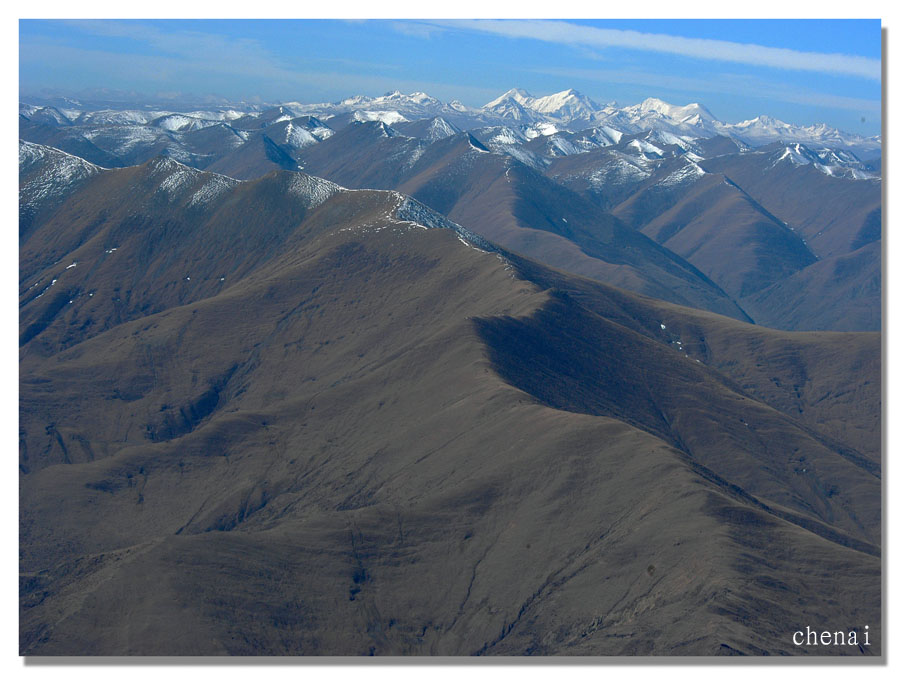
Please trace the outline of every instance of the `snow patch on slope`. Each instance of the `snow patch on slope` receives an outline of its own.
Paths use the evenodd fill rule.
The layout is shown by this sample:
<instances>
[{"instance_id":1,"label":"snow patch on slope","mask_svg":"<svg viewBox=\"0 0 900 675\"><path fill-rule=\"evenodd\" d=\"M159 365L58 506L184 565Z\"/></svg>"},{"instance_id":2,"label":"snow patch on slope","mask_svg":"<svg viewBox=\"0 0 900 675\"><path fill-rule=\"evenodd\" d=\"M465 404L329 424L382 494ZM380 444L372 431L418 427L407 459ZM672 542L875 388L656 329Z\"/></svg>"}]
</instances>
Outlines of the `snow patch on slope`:
<instances>
[{"instance_id":1,"label":"snow patch on slope","mask_svg":"<svg viewBox=\"0 0 900 675\"><path fill-rule=\"evenodd\" d=\"M684 167L673 172L657 183L657 186L668 188L694 183L707 173L697 164L689 161Z\"/></svg>"},{"instance_id":2,"label":"snow patch on slope","mask_svg":"<svg viewBox=\"0 0 900 675\"><path fill-rule=\"evenodd\" d=\"M392 110L359 110L354 112L353 119L360 121L379 121L389 125L410 121L399 112Z\"/></svg>"},{"instance_id":3,"label":"snow patch on slope","mask_svg":"<svg viewBox=\"0 0 900 675\"><path fill-rule=\"evenodd\" d=\"M528 126L523 130L523 134L528 140L542 136L548 136L556 134L560 131L554 124L547 122L539 122Z\"/></svg>"},{"instance_id":4,"label":"snow patch on slope","mask_svg":"<svg viewBox=\"0 0 900 675\"><path fill-rule=\"evenodd\" d=\"M639 182L649 177L652 173L651 163L642 157L634 157L615 152L612 155L612 161L602 166L590 174L588 178L595 190L606 184L618 185Z\"/></svg>"},{"instance_id":5,"label":"snow patch on slope","mask_svg":"<svg viewBox=\"0 0 900 675\"><path fill-rule=\"evenodd\" d=\"M799 143L794 143L784 147L772 163L773 167L783 162L796 166L812 165L815 169L831 177L843 179L858 180L878 180L878 176L872 175L863 170L863 165L853 153L843 150L832 150L828 148L812 149Z\"/></svg>"},{"instance_id":6,"label":"snow patch on slope","mask_svg":"<svg viewBox=\"0 0 900 675\"><path fill-rule=\"evenodd\" d=\"M219 174L199 170L182 164L168 157L163 157L155 160L150 173L151 177L165 174L158 187L158 192L162 193L171 201L189 196L187 206L192 207L207 204L222 195L241 181Z\"/></svg>"},{"instance_id":7,"label":"snow patch on slope","mask_svg":"<svg viewBox=\"0 0 900 675\"><path fill-rule=\"evenodd\" d=\"M162 180L158 189L172 198L176 197L185 189L191 186L201 176L198 170L187 167L168 158L167 161L177 165L178 168L174 170Z\"/></svg>"},{"instance_id":8,"label":"snow patch on slope","mask_svg":"<svg viewBox=\"0 0 900 675\"><path fill-rule=\"evenodd\" d=\"M132 126L145 125L156 119L172 114L168 111L113 110L99 110L101 111L88 112L81 114L77 119L78 124L111 125L128 125Z\"/></svg>"},{"instance_id":9,"label":"snow patch on slope","mask_svg":"<svg viewBox=\"0 0 900 675\"><path fill-rule=\"evenodd\" d=\"M215 173L208 173L209 179L193 193L188 203L189 206L198 206L206 204L220 197L241 181Z\"/></svg>"},{"instance_id":10,"label":"snow patch on slope","mask_svg":"<svg viewBox=\"0 0 900 675\"><path fill-rule=\"evenodd\" d=\"M806 165L811 163L811 160L806 153L801 150L801 146L797 143L792 146L785 147L781 155L775 160L775 164L786 160L795 165Z\"/></svg>"},{"instance_id":11,"label":"snow patch on slope","mask_svg":"<svg viewBox=\"0 0 900 675\"><path fill-rule=\"evenodd\" d=\"M414 199L400 193L394 193L399 201L398 205L394 210L392 216L400 222L406 222L418 225L426 229L449 229L454 231L462 242L484 252L502 253L499 249L482 237L451 221L447 218Z\"/></svg>"},{"instance_id":12,"label":"snow patch on slope","mask_svg":"<svg viewBox=\"0 0 900 675\"><path fill-rule=\"evenodd\" d=\"M461 131L441 117L436 117L429 126L425 136L425 140L434 141L453 136Z\"/></svg>"},{"instance_id":13,"label":"snow patch on slope","mask_svg":"<svg viewBox=\"0 0 900 675\"><path fill-rule=\"evenodd\" d=\"M71 191L86 179L98 173L104 169L75 156L56 149L20 140L19 147L19 167L20 176L33 169L37 169L36 175L28 179L20 188L20 204L32 209L43 201L62 196Z\"/></svg>"},{"instance_id":14,"label":"snow patch on slope","mask_svg":"<svg viewBox=\"0 0 900 675\"><path fill-rule=\"evenodd\" d=\"M167 142L172 141L166 135L166 131L146 126L106 126L88 129L82 135L100 147L120 157L126 155L139 145L152 145L160 141Z\"/></svg>"},{"instance_id":15,"label":"snow patch on slope","mask_svg":"<svg viewBox=\"0 0 900 675\"><path fill-rule=\"evenodd\" d=\"M292 148L297 149L302 148L317 143L318 139L306 129L299 126L295 126L292 122L288 122L285 128L285 144Z\"/></svg>"},{"instance_id":16,"label":"snow patch on slope","mask_svg":"<svg viewBox=\"0 0 900 675\"><path fill-rule=\"evenodd\" d=\"M660 157L664 156L664 151L650 142L638 139L634 139L627 144L627 147L635 148L639 152L644 155L656 154Z\"/></svg>"},{"instance_id":17,"label":"snow patch on slope","mask_svg":"<svg viewBox=\"0 0 900 675\"><path fill-rule=\"evenodd\" d=\"M185 132L204 128L221 123L217 120L204 119L188 115L180 114L171 114L162 117L155 120L155 125L163 129L176 132Z\"/></svg>"},{"instance_id":18,"label":"snow patch on slope","mask_svg":"<svg viewBox=\"0 0 900 675\"><path fill-rule=\"evenodd\" d=\"M323 203L337 192L346 191L344 188L330 181L303 173L292 173L288 187L288 192L302 201L306 208L311 209L315 208Z\"/></svg>"}]
</instances>

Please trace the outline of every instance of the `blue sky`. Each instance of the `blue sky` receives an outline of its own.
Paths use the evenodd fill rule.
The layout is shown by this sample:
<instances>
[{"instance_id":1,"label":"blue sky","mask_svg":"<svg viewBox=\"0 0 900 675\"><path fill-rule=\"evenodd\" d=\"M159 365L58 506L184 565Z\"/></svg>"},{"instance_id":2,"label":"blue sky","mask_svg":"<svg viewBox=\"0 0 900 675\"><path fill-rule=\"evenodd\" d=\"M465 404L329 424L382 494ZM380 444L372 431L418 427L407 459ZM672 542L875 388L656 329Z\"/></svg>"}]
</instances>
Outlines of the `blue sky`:
<instances>
[{"instance_id":1,"label":"blue sky","mask_svg":"<svg viewBox=\"0 0 900 675\"><path fill-rule=\"evenodd\" d=\"M30 94L46 88L72 94L96 87L134 91L150 96L178 94L215 95L234 99L311 102L337 100L355 93L378 95L390 90L423 91L444 100L456 99L478 107L515 85L540 96L572 87L600 102L636 103L651 95L678 104L700 101L722 120L732 122L764 114L801 124L821 122L866 135L881 133L881 39L879 20L682 20L537 21L165 20L70 21L24 20L20 22L20 94Z\"/></svg>"}]
</instances>

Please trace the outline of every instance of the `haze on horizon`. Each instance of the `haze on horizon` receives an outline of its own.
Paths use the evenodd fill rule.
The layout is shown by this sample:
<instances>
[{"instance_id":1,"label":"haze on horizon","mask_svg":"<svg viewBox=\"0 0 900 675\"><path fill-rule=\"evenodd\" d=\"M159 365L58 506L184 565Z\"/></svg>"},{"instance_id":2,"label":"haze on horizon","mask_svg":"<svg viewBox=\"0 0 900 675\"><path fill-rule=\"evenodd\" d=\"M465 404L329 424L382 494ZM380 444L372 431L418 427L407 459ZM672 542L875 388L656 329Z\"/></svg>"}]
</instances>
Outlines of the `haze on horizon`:
<instances>
[{"instance_id":1,"label":"haze on horizon","mask_svg":"<svg viewBox=\"0 0 900 675\"><path fill-rule=\"evenodd\" d=\"M377 96L391 90L422 91L448 102L454 99L478 108L512 87L524 88L537 97L572 87L600 103L632 104L654 96L678 105L700 101L720 119L731 123L765 114L797 124L823 123L867 137L881 133L881 26L878 20L803 20L479 21L211 20L21 20L20 25L20 97L47 91L68 95L99 89L135 92L149 99L218 97L259 102L298 101L308 103L339 100L355 94Z\"/></svg>"}]
</instances>

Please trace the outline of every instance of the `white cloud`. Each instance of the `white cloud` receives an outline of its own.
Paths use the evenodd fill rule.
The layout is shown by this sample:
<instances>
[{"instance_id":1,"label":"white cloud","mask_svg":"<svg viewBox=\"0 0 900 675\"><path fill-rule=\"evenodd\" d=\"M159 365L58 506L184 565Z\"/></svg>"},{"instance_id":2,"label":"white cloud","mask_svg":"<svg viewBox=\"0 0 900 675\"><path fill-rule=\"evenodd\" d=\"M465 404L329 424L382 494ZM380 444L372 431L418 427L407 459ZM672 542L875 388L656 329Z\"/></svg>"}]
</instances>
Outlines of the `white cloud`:
<instances>
[{"instance_id":1,"label":"white cloud","mask_svg":"<svg viewBox=\"0 0 900 675\"><path fill-rule=\"evenodd\" d=\"M390 26L398 32L402 34L421 38L430 39L433 34L444 32L446 28L432 23L413 21L393 21Z\"/></svg>"},{"instance_id":2,"label":"white cloud","mask_svg":"<svg viewBox=\"0 0 900 675\"><path fill-rule=\"evenodd\" d=\"M812 52L720 40L693 38L580 25L564 21L532 20L459 20L439 23L445 25L515 38L526 38L574 46L600 48L612 47L672 54L700 59L721 61L792 70L809 71L881 80L881 60L861 56Z\"/></svg>"}]
</instances>

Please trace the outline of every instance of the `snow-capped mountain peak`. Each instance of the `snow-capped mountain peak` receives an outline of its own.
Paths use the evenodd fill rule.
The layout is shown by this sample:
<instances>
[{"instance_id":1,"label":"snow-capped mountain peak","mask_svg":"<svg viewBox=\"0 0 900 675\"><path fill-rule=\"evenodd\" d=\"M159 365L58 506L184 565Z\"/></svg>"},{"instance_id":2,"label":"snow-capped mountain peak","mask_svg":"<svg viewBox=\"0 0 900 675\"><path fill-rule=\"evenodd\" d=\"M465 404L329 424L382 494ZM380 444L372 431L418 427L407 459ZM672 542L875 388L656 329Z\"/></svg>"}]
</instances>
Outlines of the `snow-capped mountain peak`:
<instances>
[{"instance_id":1,"label":"snow-capped mountain peak","mask_svg":"<svg viewBox=\"0 0 900 675\"><path fill-rule=\"evenodd\" d=\"M530 104L533 110L546 114L554 115L571 120L576 118L589 119L599 108L591 99L572 89L569 89L561 92L536 99Z\"/></svg>"},{"instance_id":2,"label":"snow-capped mountain peak","mask_svg":"<svg viewBox=\"0 0 900 675\"><path fill-rule=\"evenodd\" d=\"M423 92L414 92L411 94L404 94L398 90L394 90L369 101L371 103L375 105L383 105L392 103L399 104L411 104L423 106L440 106L441 102L434 98Z\"/></svg>"},{"instance_id":3,"label":"snow-capped mountain peak","mask_svg":"<svg viewBox=\"0 0 900 675\"><path fill-rule=\"evenodd\" d=\"M785 128L789 128L789 125L782 121L767 115L760 115L754 118L733 124L732 127L745 129L752 128L766 129Z\"/></svg>"},{"instance_id":4,"label":"snow-capped mountain peak","mask_svg":"<svg viewBox=\"0 0 900 675\"><path fill-rule=\"evenodd\" d=\"M788 123L767 115L761 115L754 118L733 124L722 125L719 133L736 137L751 145L758 146L777 141L788 143L799 142L811 147L840 148L867 150L880 149L880 137L869 138L844 132L822 123L804 126Z\"/></svg>"},{"instance_id":5,"label":"snow-capped mountain peak","mask_svg":"<svg viewBox=\"0 0 900 675\"><path fill-rule=\"evenodd\" d=\"M599 108L592 100L573 89L569 89L541 97L533 97L525 90L514 88L488 103L483 108L486 112L528 123L551 120L540 120L541 117L552 117L554 121L569 123L578 120L590 121Z\"/></svg>"},{"instance_id":6,"label":"snow-capped mountain peak","mask_svg":"<svg viewBox=\"0 0 900 675\"><path fill-rule=\"evenodd\" d=\"M335 129L348 120L360 122L378 122L381 135L394 134L393 126L423 121L412 129L416 137L431 141L471 130L493 151L511 154L532 166L546 161L546 157L588 152L593 148L619 144L621 137L638 135L661 148L677 147L701 155L699 141L717 136L730 137L743 151L774 143L799 143L813 151L852 151L867 159L881 151L881 138L848 134L821 123L804 126L791 124L764 114L738 123L721 122L701 103L678 105L653 97L629 106L607 103L601 105L573 88L537 97L520 88L512 88L482 107L469 107L457 100L445 103L420 90L406 95L397 89L374 98L366 95L351 96L335 103L284 102L274 105L186 112L156 109L62 109L32 101L20 103L22 125L68 127L93 143L98 136L111 135L118 154L127 155L133 148L162 143L178 158L191 164L194 151L181 145L184 137L208 127L222 127L205 133L210 139L217 133L234 133L225 140L230 144L245 142L253 130L277 124L287 125L279 142L295 150L325 139L334 132L318 120L335 120ZM857 159L844 160L841 155L817 158L801 154L789 156L823 166L852 168L856 175L868 166ZM631 145L631 151L649 154Z\"/></svg>"},{"instance_id":7,"label":"snow-capped mountain peak","mask_svg":"<svg viewBox=\"0 0 900 675\"><path fill-rule=\"evenodd\" d=\"M363 104L366 104L372 101L371 97L360 95L356 95L340 101L339 105L347 106L351 106Z\"/></svg>"},{"instance_id":8,"label":"snow-capped mountain peak","mask_svg":"<svg viewBox=\"0 0 900 675\"><path fill-rule=\"evenodd\" d=\"M533 97L524 89L514 88L509 90L497 98L483 106L485 110L491 110L502 106L509 101L514 101L520 105L527 107L530 102L533 101Z\"/></svg>"},{"instance_id":9,"label":"snow-capped mountain peak","mask_svg":"<svg viewBox=\"0 0 900 675\"><path fill-rule=\"evenodd\" d=\"M678 123L693 119L697 121L717 122L718 121L703 104L693 103L682 106L674 105L653 97L646 99L638 105L624 109L628 111L632 111L637 114L656 113L663 115Z\"/></svg>"},{"instance_id":10,"label":"snow-capped mountain peak","mask_svg":"<svg viewBox=\"0 0 900 675\"><path fill-rule=\"evenodd\" d=\"M423 92L415 92L409 95L409 99L421 105L427 104L428 105L440 105L441 103L438 99L434 98Z\"/></svg>"},{"instance_id":11,"label":"snow-capped mountain peak","mask_svg":"<svg viewBox=\"0 0 900 675\"><path fill-rule=\"evenodd\" d=\"M501 117L514 120L520 123L529 124L542 120L541 114L531 109L534 99L526 91L519 89L512 89L485 105L482 109L487 113Z\"/></svg>"},{"instance_id":12,"label":"snow-capped mountain peak","mask_svg":"<svg viewBox=\"0 0 900 675\"><path fill-rule=\"evenodd\" d=\"M815 169L830 176L858 180L868 180L876 177L865 171L861 161L851 152L846 150L825 148L813 149L801 143L794 142L781 144L771 155L774 159L771 165L775 166L783 162L798 166L812 165Z\"/></svg>"}]
</instances>

